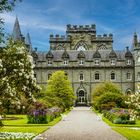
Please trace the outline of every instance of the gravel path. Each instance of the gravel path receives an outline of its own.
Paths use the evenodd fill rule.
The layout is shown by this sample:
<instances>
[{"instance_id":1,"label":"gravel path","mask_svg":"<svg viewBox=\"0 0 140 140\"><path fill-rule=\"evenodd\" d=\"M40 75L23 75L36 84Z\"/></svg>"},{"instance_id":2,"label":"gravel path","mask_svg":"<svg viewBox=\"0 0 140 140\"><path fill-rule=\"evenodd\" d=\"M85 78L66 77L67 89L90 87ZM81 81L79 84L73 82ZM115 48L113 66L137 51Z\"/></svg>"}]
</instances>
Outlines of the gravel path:
<instances>
[{"instance_id":1,"label":"gravel path","mask_svg":"<svg viewBox=\"0 0 140 140\"><path fill-rule=\"evenodd\" d=\"M76 107L69 113L65 119L65 120L60 121L59 123L52 127L48 130L42 134L41 133L41 137L37 138L35 139L37 140L41 140L41 138L42 136L42 140L126 140L125 138L116 132L114 131L106 124L101 120L99 120L96 114L91 111L89 107Z\"/></svg>"}]
</instances>

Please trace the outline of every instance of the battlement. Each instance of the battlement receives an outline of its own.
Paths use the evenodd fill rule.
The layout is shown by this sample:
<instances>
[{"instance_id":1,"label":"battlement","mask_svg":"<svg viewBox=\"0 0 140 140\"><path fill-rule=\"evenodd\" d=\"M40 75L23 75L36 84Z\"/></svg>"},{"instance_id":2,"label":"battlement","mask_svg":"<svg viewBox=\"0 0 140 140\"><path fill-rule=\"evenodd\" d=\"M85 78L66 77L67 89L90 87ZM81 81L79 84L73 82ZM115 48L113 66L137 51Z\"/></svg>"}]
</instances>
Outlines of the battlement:
<instances>
[{"instance_id":1,"label":"battlement","mask_svg":"<svg viewBox=\"0 0 140 140\"><path fill-rule=\"evenodd\" d=\"M57 42L70 42L71 40L70 36L61 35L57 34L55 35L51 34L50 37L50 43Z\"/></svg>"},{"instance_id":2,"label":"battlement","mask_svg":"<svg viewBox=\"0 0 140 140\"><path fill-rule=\"evenodd\" d=\"M95 24L89 25L83 25L85 26L81 25L74 25L68 24L67 27L67 31L65 32L70 33L79 33L84 32L88 33L86 32L91 33L96 33L96 25Z\"/></svg>"},{"instance_id":3,"label":"battlement","mask_svg":"<svg viewBox=\"0 0 140 140\"><path fill-rule=\"evenodd\" d=\"M109 41L113 42L113 34L105 34L101 35L92 35L92 40L91 38L92 42L101 41Z\"/></svg>"}]
</instances>

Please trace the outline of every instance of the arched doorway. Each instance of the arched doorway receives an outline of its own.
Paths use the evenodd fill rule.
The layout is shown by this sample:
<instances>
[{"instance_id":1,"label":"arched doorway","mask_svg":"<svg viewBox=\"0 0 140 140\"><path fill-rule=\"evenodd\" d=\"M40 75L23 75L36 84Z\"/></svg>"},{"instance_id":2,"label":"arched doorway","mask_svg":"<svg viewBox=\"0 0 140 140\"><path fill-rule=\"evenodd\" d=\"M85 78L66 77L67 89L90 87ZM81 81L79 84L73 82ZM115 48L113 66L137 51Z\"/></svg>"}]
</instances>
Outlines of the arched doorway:
<instances>
[{"instance_id":1,"label":"arched doorway","mask_svg":"<svg viewBox=\"0 0 140 140\"><path fill-rule=\"evenodd\" d=\"M87 103L87 96L86 91L85 91L82 89L81 89L77 91L77 96L76 105L86 105Z\"/></svg>"}]
</instances>

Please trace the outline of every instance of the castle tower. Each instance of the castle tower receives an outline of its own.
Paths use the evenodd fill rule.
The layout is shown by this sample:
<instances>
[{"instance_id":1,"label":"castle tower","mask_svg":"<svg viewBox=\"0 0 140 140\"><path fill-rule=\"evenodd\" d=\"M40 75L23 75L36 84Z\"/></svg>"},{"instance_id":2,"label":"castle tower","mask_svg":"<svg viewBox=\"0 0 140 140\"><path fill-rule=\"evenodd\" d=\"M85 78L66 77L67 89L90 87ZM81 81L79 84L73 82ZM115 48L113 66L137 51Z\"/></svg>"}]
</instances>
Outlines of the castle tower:
<instances>
[{"instance_id":1,"label":"castle tower","mask_svg":"<svg viewBox=\"0 0 140 140\"><path fill-rule=\"evenodd\" d=\"M30 35L28 32L25 39L25 44L26 44L29 52L32 52L33 48L32 50L32 45Z\"/></svg>"},{"instance_id":2,"label":"castle tower","mask_svg":"<svg viewBox=\"0 0 140 140\"><path fill-rule=\"evenodd\" d=\"M133 49L137 47L138 43L137 33L135 31L133 38Z\"/></svg>"},{"instance_id":3,"label":"castle tower","mask_svg":"<svg viewBox=\"0 0 140 140\"><path fill-rule=\"evenodd\" d=\"M134 38L133 42L134 40L133 45L133 50L134 60L135 74L135 90L137 90L137 85L140 84L140 42L138 42L137 34L135 32L134 36L133 40Z\"/></svg>"},{"instance_id":4,"label":"castle tower","mask_svg":"<svg viewBox=\"0 0 140 140\"><path fill-rule=\"evenodd\" d=\"M22 41L22 36L19 23L17 16L16 18L13 30L12 36L14 40L14 41L18 41L18 40Z\"/></svg>"}]
</instances>

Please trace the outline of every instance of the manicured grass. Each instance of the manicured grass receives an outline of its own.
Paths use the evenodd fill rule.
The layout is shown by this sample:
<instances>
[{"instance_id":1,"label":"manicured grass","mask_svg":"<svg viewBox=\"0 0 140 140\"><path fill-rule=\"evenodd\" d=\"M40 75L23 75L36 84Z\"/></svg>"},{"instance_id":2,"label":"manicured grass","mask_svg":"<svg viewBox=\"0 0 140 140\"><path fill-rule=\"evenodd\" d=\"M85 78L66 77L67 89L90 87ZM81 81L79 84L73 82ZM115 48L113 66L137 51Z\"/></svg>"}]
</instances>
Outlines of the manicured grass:
<instances>
[{"instance_id":1,"label":"manicured grass","mask_svg":"<svg viewBox=\"0 0 140 140\"><path fill-rule=\"evenodd\" d=\"M140 140L140 130L133 130L129 128L135 127L138 128L136 127L140 128L140 120L138 120L137 119L136 124L131 124L133 125L127 124L115 124L109 121L107 118L103 117L102 116L103 121L107 123L108 125L112 127L112 129L116 131L125 137L129 140ZM99 113L98 111L93 109L93 110L96 114L100 114Z\"/></svg>"},{"instance_id":2,"label":"manicured grass","mask_svg":"<svg viewBox=\"0 0 140 140\"><path fill-rule=\"evenodd\" d=\"M129 140L140 140L140 130L132 130L126 127L113 127L112 129L116 131L124 136Z\"/></svg>"},{"instance_id":3,"label":"manicured grass","mask_svg":"<svg viewBox=\"0 0 140 140\"><path fill-rule=\"evenodd\" d=\"M18 117L21 119L13 120L4 120L3 122L4 126L0 128L0 132L24 132L35 133L36 135L40 133L41 133L46 130L50 127L54 125L60 121L61 119L61 117L59 117L55 119L51 122L47 124L27 124L27 120L28 122L26 115L6 115L9 117Z\"/></svg>"},{"instance_id":4,"label":"manicured grass","mask_svg":"<svg viewBox=\"0 0 140 140\"><path fill-rule=\"evenodd\" d=\"M132 125L120 124L114 124L104 117L103 116L103 121L107 123L108 125L112 126L112 129L116 131L125 137L129 140L140 140L140 130L135 130L129 129L133 127L138 127L139 129L140 125L140 120L138 120L137 119L136 124Z\"/></svg>"}]
</instances>

